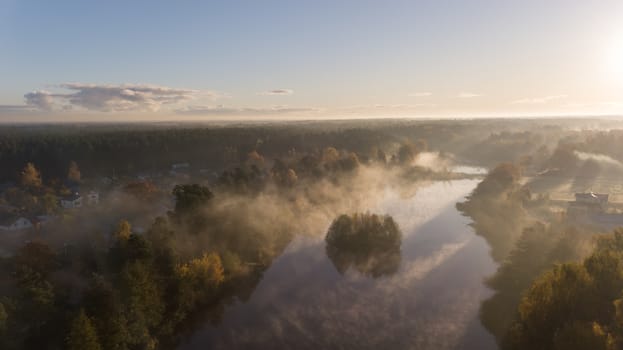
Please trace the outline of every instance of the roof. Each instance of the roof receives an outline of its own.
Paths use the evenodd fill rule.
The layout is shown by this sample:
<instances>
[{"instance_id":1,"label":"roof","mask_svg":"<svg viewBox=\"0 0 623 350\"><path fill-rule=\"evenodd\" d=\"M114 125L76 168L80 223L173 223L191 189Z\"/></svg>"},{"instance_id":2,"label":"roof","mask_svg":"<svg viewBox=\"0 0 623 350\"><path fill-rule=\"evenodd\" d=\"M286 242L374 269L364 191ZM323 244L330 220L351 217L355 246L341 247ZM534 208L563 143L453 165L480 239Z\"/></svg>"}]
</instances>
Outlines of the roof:
<instances>
[{"instance_id":1,"label":"roof","mask_svg":"<svg viewBox=\"0 0 623 350\"><path fill-rule=\"evenodd\" d=\"M605 199L607 200L609 196L609 194L602 194L591 192L587 193L575 193L576 200L577 199Z\"/></svg>"},{"instance_id":2,"label":"roof","mask_svg":"<svg viewBox=\"0 0 623 350\"><path fill-rule=\"evenodd\" d=\"M68 195L61 198L61 200L66 201L74 201L80 199L81 197L79 193L74 193L69 195Z\"/></svg>"}]
</instances>

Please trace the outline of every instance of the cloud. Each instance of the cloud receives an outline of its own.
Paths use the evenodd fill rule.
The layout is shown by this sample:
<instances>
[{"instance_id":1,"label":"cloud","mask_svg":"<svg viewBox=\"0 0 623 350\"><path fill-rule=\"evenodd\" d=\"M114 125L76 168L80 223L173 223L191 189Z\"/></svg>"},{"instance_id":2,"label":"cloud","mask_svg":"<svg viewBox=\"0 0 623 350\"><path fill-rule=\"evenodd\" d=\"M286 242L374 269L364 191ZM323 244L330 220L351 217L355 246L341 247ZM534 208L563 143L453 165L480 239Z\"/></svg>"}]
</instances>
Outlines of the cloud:
<instances>
[{"instance_id":1,"label":"cloud","mask_svg":"<svg viewBox=\"0 0 623 350\"><path fill-rule=\"evenodd\" d=\"M428 97L433 96L433 93L431 92L416 92L409 94L406 96L413 97Z\"/></svg>"},{"instance_id":2,"label":"cloud","mask_svg":"<svg viewBox=\"0 0 623 350\"><path fill-rule=\"evenodd\" d=\"M543 104L556 100L563 99L567 97L567 95L550 95L552 96L548 96L533 98L527 98L514 101L511 102L511 104Z\"/></svg>"},{"instance_id":3,"label":"cloud","mask_svg":"<svg viewBox=\"0 0 623 350\"><path fill-rule=\"evenodd\" d=\"M24 95L26 105L45 111L49 111L53 110L55 105L54 100L54 95L47 91L40 90L42 91L35 91L28 93Z\"/></svg>"},{"instance_id":4,"label":"cloud","mask_svg":"<svg viewBox=\"0 0 623 350\"><path fill-rule=\"evenodd\" d=\"M428 92L417 92L407 95L410 97L428 97L432 96L432 93Z\"/></svg>"},{"instance_id":5,"label":"cloud","mask_svg":"<svg viewBox=\"0 0 623 350\"><path fill-rule=\"evenodd\" d=\"M110 112L145 111L157 111L166 105L172 105L193 99L198 95L209 98L223 97L214 92L172 88L163 86L142 84L125 84L117 85L74 83L65 83L57 86L70 92L64 93L53 93L46 91L34 91L24 95L26 104L35 108L46 111L77 108L91 111Z\"/></svg>"},{"instance_id":6,"label":"cloud","mask_svg":"<svg viewBox=\"0 0 623 350\"><path fill-rule=\"evenodd\" d=\"M6 112L11 113L19 113L32 111L34 109L30 106L26 105L0 105L0 113Z\"/></svg>"},{"instance_id":7,"label":"cloud","mask_svg":"<svg viewBox=\"0 0 623 350\"><path fill-rule=\"evenodd\" d=\"M232 116L230 115L242 116L268 116L277 114L281 115L283 114L316 112L320 110L316 108L277 106L264 108L244 107L228 107L221 105L217 106L189 106L175 111L179 114L193 115Z\"/></svg>"},{"instance_id":8,"label":"cloud","mask_svg":"<svg viewBox=\"0 0 623 350\"><path fill-rule=\"evenodd\" d=\"M471 98L480 97L483 95L474 93L466 92L462 92L457 95L457 98Z\"/></svg>"},{"instance_id":9,"label":"cloud","mask_svg":"<svg viewBox=\"0 0 623 350\"><path fill-rule=\"evenodd\" d=\"M258 93L260 95L268 96L285 95L291 95L295 92L293 90L289 89L273 89L275 90L271 90Z\"/></svg>"}]
</instances>

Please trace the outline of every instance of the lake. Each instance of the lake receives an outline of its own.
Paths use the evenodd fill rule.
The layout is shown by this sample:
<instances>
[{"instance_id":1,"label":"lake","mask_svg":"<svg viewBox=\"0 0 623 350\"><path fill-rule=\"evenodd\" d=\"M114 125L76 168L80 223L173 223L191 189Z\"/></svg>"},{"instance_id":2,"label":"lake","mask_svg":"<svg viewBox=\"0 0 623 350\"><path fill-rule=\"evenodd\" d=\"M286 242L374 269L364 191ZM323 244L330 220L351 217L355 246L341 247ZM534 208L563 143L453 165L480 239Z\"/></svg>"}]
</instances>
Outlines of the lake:
<instances>
[{"instance_id":1,"label":"lake","mask_svg":"<svg viewBox=\"0 0 623 350\"><path fill-rule=\"evenodd\" d=\"M413 196L407 197L389 189L370 212L391 214L403 232L400 263L395 272L373 278L352 268L341 274L325 252L324 232L315 237L300 236L293 240L285 251L267 270L249 300L228 306L218 326L207 324L182 341L178 349L231 348L259 349L280 348L301 349L336 348L437 349L496 349L494 338L482 327L478 318L480 303L492 294L483 284L483 279L494 273L496 265L489 255L489 247L483 239L475 235L467 219L455 210L455 203L470 193L477 184L478 180L458 180L445 182L437 182L421 187Z\"/></svg>"}]
</instances>

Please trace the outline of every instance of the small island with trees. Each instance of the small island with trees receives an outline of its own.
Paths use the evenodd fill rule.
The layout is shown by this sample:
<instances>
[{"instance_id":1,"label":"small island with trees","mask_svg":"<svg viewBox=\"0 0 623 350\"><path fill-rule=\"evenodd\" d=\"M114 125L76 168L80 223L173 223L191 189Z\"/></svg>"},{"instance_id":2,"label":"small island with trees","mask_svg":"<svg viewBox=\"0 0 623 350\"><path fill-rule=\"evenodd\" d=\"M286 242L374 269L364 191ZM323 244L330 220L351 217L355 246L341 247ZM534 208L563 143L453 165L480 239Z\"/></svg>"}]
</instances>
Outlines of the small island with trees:
<instances>
[{"instance_id":1,"label":"small island with trees","mask_svg":"<svg viewBox=\"0 0 623 350\"><path fill-rule=\"evenodd\" d=\"M356 213L351 215L341 215L332 222L325 238L327 255L341 274L352 268L364 275L376 278L395 273L399 268L401 257L401 246L402 234L398 226L391 216L366 213Z\"/></svg>"}]
</instances>

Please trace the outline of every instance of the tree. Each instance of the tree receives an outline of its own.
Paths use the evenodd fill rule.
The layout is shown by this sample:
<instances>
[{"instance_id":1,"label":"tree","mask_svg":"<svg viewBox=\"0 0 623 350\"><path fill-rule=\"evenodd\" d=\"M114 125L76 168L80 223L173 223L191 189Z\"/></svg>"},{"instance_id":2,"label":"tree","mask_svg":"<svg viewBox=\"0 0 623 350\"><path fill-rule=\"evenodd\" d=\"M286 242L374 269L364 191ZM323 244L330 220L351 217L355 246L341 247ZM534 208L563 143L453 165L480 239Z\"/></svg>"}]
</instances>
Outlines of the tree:
<instances>
[{"instance_id":1,"label":"tree","mask_svg":"<svg viewBox=\"0 0 623 350\"><path fill-rule=\"evenodd\" d=\"M554 337L554 350L608 350L609 339L607 334L599 324L595 323L574 321L564 326Z\"/></svg>"},{"instance_id":2,"label":"tree","mask_svg":"<svg viewBox=\"0 0 623 350\"><path fill-rule=\"evenodd\" d=\"M224 268L220 256L215 253L211 253L177 266L176 273L178 279L177 308L175 313L177 318L181 319L190 312L198 305L212 302L218 288L224 280Z\"/></svg>"},{"instance_id":3,"label":"tree","mask_svg":"<svg viewBox=\"0 0 623 350\"><path fill-rule=\"evenodd\" d=\"M95 328L83 309L80 309L79 313L73 320L67 340L67 350L101 350L102 348L99 342Z\"/></svg>"},{"instance_id":4,"label":"tree","mask_svg":"<svg viewBox=\"0 0 623 350\"><path fill-rule=\"evenodd\" d=\"M32 188L39 188L42 184L41 176L40 173L34 165L35 164L28 162L20 174L20 180L21 184L25 187Z\"/></svg>"},{"instance_id":5,"label":"tree","mask_svg":"<svg viewBox=\"0 0 623 350\"><path fill-rule=\"evenodd\" d=\"M133 196L138 199L147 201L151 200L158 195L158 189L152 182L146 181L142 181L138 182L134 182L130 183L124 186L123 191L128 194Z\"/></svg>"},{"instance_id":6,"label":"tree","mask_svg":"<svg viewBox=\"0 0 623 350\"><path fill-rule=\"evenodd\" d=\"M51 193L47 193L41 198L41 202L42 210L45 214L53 214L57 212L59 208L58 203L58 197Z\"/></svg>"},{"instance_id":7,"label":"tree","mask_svg":"<svg viewBox=\"0 0 623 350\"><path fill-rule=\"evenodd\" d=\"M257 150L252 150L254 151L249 152L247 156L246 163L250 166L255 165L256 167L261 168L264 166L264 161L265 163L264 157L257 152Z\"/></svg>"},{"instance_id":8,"label":"tree","mask_svg":"<svg viewBox=\"0 0 623 350\"><path fill-rule=\"evenodd\" d=\"M185 264L179 266L178 271L179 274L182 278L190 280L195 287L202 289L212 288L218 286L224 279L224 271L221 260L218 254L214 253L205 254L200 258L196 258Z\"/></svg>"},{"instance_id":9,"label":"tree","mask_svg":"<svg viewBox=\"0 0 623 350\"><path fill-rule=\"evenodd\" d=\"M413 163L421 151L415 143L407 142L399 148L397 156L399 163L405 165L409 165Z\"/></svg>"},{"instance_id":10,"label":"tree","mask_svg":"<svg viewBox=\"0 0 623 350\"><path fill-rule=\"evenodd\" d=\"M521 173L519 168L515 165L511 163L503 163L498 165L488 173L484 180L480 183L474 191L474 195L499 195L511 189L519 183Z\"/></svg>"},{"instance_id":11,"label":"tree","mask_svg":"<svg viewBox=\"0 0 623 350\"><path fill-rule=\"evenodd\" d=\"M565 327L575 320L583 320L587 316L587 309L592 307L590 299L590 276L582 265L573 263L568 263L555 266L553 270L547 272L540 276L527 291L518 308L518 320L511 328L509 341L511 349L553 349L555 337ZM563 339L570 339L567 334Z\"/></svg>"},{"instance_id":12,"label":"tree","mask_svg":"<svg viewBox=\"0 0 623 350\"><path fill-rule=\"evenodd\" d=\"M296 173L293 169L289 168L287 172L286 183L288 186L292 186L297 183L298 178Z\"/></svg>"},{"instance_id":13,"label":"tree","mask_svg":"<svg viewBox=\"0 0 623 350\"><path fill-rule=\"evenodd\" d=\"M67 177L68 180L78 183L81 181L81 173L77 164L75 161L71 161L69 165L69 167Z\"/></svg>"},{"instance_id":14,"label":"tree","mask_svg":"<svg viewBox=\"0 0 623 350\"><path fill-rule=\"evenodd\" d=\"M328 147L323 149L322 153L322 157L321 159L322 163L327 164L332 164L338 161L339 157L339 153L336 148L332 147Z\"/></svg>"},{"instance_id":15,"label":"tree","mask_svg":"<svg viewBox=\"0 0 623 350\"><path fill-rule=\"evenodd\" d=\"M505 341L505 347L511 349L601 349L608 350L621 349L623 345L623 310L621 296L623 288L623 230L617 229L613 235L603 236L598 239L595 251L581 262L568 263L555 266L551 271L547 271L533 282L526 292L518 308L517 317Z\"/></svg>"},{"instance_id":16,"label":"tree","mask_svg":"<svg viewBox=\"0 0 623 350\"><path fill-rule=\"evenodd\" d=\"M202 186L198 184L187 184L185 185L176 185L173 190L173 194L175 197L175 213L177 214L190 213L195 211L207 204L213 197L213 194L208 187Z\"/></svg>"},{"instance_id":17,"label":"tree","mask_svg":"<svg viewBox=\"0 0 623 350\"><path fill-rule=\"evenodd\" d=\"M154 273L150 269L147 265L141 261L127 263L120 274L121 290L121 296L124 301L127 310L126 314L129 334L131 335L130 344L137 345L141 348L149 348L153 347L155 341L154 336L158 326L161 323L165 309L165 302L162 291Z\"/></svg>"},{"instance_id":18,"label":"tree","mask_svg":"<svg viewBox=\"0 0 623 350\"><path fill-rule=\"evenodd\" d=\"M351 152L345 157L341 159L340 159L339 163L342 171L352 171L358 168L360 165L359 159L357 155L353 152Z\"/></svg>"},{"instance_id":19,"label":"tree","mask_svg":"<svg viewBox=\"0 0 623 350\"><path fill-rule=\"evenodd\" d=\"M401 255L400 250L402 235L395 221L389 216L383 216L366 213L364 214L342 215L333 221L325 238L327 255L340 273L345 273L349 268L353 267L362 274L374 277L378 277L395 273L400 265Z\"/></svg>"},{"instance_id":20,"label":"tree","mask_svg":"<svg viewBox=\"0 0 623 350\"><path fill-rule=\"evenodd\" d=\"M129 239L132 232L131 228L131 224L126 220L123 220L118 223L116 230L113 233L113 237L115 242L127 242Z\"/></svg>"},{"instance_id":21,"label":"tree","mask_svg":"<svg viewBox=\"0 0 623 350\"><path fill-rule=\"evenodd\" d=\"M13 258L14 264L18 277L21 270L27 269L36 273L44 277L57 267L56 253L46 244L39 242L33 241L25 244Z\"/></svg>"},{"instance_id":22,"label":"tree","mask_svg":"<svg viewBox=\"0 0 623 350\"><path fill-rule=\"evenodd\" d=\"M129 334L127 320L123 311L123 306L119 300L118 291L114 289L110 282L105 280L102 276L94 275L84 295L84 306L88 314L97 315L93 320L94 325L97 329L98 334L104 349L127 350L131 335Z\"/></svg>"},{"instance_id":23,"label":"tree","mask_svg":"<svg viewBox=\"0 0 623 350\"><path fill-rule=\"evenodd\" d=\"M0 334L1 334L6 330L7 326L8 314L3 304L1 302L0 304Z\"/></svg>"}]
</instances>

